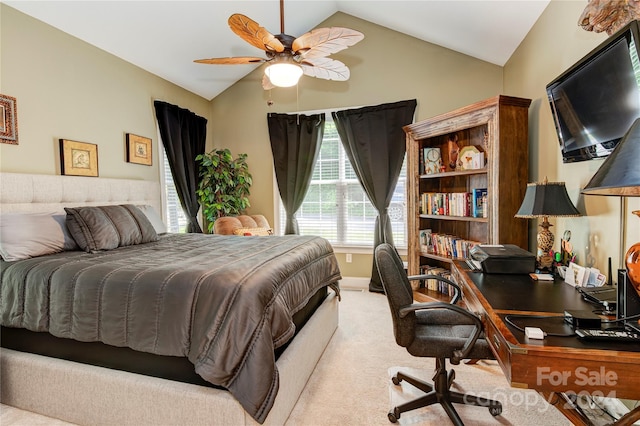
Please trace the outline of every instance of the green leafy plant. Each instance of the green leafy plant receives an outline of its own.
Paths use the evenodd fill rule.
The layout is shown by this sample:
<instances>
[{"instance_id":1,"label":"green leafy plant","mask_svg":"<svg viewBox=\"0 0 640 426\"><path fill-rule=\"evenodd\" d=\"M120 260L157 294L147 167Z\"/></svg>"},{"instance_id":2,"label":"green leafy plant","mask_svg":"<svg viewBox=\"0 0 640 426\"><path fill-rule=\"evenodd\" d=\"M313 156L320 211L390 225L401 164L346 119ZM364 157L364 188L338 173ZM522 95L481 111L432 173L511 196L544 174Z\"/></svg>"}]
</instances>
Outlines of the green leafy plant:
<instances>
[{"instance_id":1,"label":"green leafy plant","mask_svg":"<svg viewBox=\"0 0 640 426\"><path fill-rule=\"evenodd\" d=\"M197 193L202 208L208 231L212 231L216 218L241 214L246 208L250 206L249 199L252 177L248 170L248 166L246 162L247 154L240 154L234 159L229 149L215 149L211 152L199 155L195 159L199 164L199 175L201 179Z\"/></svg>"}]
</instances>

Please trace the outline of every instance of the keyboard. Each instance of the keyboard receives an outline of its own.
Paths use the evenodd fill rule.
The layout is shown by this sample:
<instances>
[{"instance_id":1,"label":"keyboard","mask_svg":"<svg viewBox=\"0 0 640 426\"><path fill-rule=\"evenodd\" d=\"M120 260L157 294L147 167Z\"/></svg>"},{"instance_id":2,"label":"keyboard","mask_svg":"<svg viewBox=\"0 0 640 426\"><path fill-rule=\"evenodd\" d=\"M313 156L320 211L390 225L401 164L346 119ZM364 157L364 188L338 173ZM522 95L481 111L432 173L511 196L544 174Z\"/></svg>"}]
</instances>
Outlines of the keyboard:
<instances>
[{"instance_id":1,"label":"keyboard","mask_svg":"<svg viewBox=\"0 0 640 426\"><path fill-rule=\"evenodd\" d=\"M575 332L579 338L587 340L603 340L615 342L625 342L640 343L640 333L634 331L624 330L612 330L590 329L576 329Z\"/></svg>"}]
</instances>

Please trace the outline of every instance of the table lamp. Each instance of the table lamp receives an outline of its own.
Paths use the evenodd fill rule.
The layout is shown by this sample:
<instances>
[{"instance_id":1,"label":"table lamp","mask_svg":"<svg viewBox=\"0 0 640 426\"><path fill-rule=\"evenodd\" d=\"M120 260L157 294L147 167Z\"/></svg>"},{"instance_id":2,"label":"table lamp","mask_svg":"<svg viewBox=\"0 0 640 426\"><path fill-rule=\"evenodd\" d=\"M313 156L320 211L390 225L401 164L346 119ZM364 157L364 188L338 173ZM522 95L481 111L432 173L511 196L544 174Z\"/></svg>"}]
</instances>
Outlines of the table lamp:
<instances>
[{"instance_id":1,"label":"table lamp","mask_svg":"<svg viewBox=\"0 0 640 426\"><path fill-rule=\"evenodd\" d=\"M625 246L626 222L626 197L635 196L640 196L640 119L636 119L630 128L585 187L581 192L586 195L621 196L620 229L620 246L621 264ZM640 241L631 246L624 257L629 277L636 291L640 296ZM640 217L640 211L632 212Z\"/></svg>"},{"instance_id":2,"label":"table lamp","mask_svg":"<svg viewBox=\"0 0 640 426\"><path fill-rule=\"evenodd\" d=\"M554 235L549 229L552 225L548 220L549 217L575 217L580 216L580 213L573 204L568 196L564 182L548 182L546 176L543 182L532 183L528 183L523 202L515 216L521 218L534 218L543 217L543 222L539 225L541 229L537 235L537 266L539 270L552 270L553 258L550 254L554 241Z\"/></svg>"}]
</instances>

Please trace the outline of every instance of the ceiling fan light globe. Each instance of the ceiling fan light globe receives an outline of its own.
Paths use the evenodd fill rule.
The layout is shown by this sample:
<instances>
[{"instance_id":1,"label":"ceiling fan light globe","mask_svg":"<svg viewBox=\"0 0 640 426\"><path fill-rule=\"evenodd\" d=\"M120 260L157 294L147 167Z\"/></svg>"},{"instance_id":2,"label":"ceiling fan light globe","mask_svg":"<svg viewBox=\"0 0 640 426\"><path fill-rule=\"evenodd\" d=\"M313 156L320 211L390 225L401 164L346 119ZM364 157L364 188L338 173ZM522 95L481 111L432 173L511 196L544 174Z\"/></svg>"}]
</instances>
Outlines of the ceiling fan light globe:
<instances>
[{"instance_id":1,"label":"ceiling fan light globe","mask_svg":"<svg viewBox=\"0 0 640 426\"><path fill-rule=\"evenodd\" d=\"M291 63L275 63L270 65L265 69L265 73L268 77L272 84L278 87L291 87L296 85L303 73L302 69L299 65Z\"/></svg>"}]
</instances>

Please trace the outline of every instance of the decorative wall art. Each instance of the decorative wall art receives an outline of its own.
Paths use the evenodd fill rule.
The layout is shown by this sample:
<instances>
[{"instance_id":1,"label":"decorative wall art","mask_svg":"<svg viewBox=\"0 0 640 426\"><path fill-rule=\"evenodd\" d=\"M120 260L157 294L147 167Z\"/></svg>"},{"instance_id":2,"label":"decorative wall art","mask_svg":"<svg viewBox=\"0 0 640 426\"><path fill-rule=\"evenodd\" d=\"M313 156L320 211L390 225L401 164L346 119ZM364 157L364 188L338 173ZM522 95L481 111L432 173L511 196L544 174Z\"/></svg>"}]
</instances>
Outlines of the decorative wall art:
<instances>
[{"instance_id":1,"label":"decorative wall art","mask_svg":"<svg viewBox=\"0 0 640 426\"><path fill-rule=\"evenodd\" d=\"M0 142L17 145L18 143L18 130L17 113L16 98L9 96L0 94Z\"/></svg>"},{"instance_id":2,"label":"decorative wall art","mask_svg":"<svg viewBox=\"0 0 640 426\"><path fill-rule=\"evenodd\" d=\"M98 177L98 158L97 145L89 143L60 139L61 175Z\"/></svg>"},{"instance_id":3,"label":"decorative wall art","mask_svg":"<svg viewBox=\"0 0 640 426\"><path fill-rule=\"evenodd\" d=\"M151 166L152 164L152 139L127 133L126 136L126 160L127 162Z\"/></svg>"}]
</instances>

